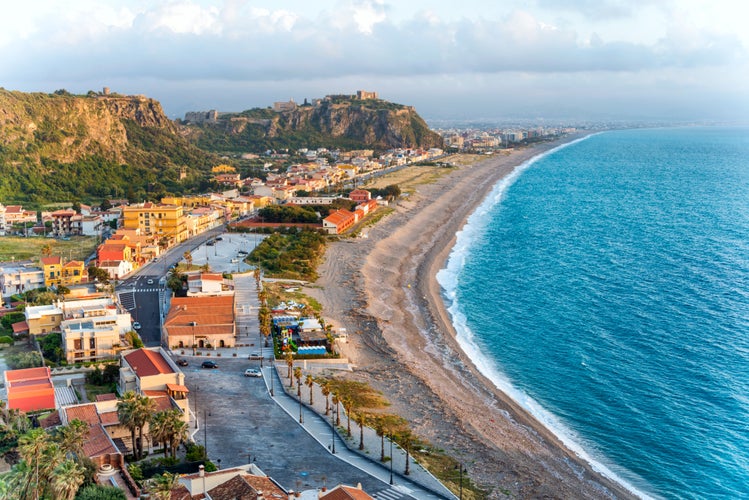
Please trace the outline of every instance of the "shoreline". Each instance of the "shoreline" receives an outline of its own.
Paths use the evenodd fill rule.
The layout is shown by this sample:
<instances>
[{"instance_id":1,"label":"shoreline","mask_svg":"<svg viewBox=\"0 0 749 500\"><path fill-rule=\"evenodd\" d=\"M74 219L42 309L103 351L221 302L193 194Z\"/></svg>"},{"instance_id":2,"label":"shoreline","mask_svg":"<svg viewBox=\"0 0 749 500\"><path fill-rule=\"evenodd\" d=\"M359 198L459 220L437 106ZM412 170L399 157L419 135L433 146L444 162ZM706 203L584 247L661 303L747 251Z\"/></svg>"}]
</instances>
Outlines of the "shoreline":
<instances>
[{"instance_id":1,"label":"shoreline","mask_svg":"<svg viewBox=\"0 0 749 500\"><path fill-rule=\"evenodd\" d=\"M436 276L446 265L459 232L499 182L527 160L583 136L578 134L488 159L453 171L431 184L419 186L417 192L400 202L394 212L369 229L368 239L345 240L332 244L320 269L319 290L309 289L336 323L348 329L351 343L343 349L357 367L349 377L368 382L391 400L393 411L407 418L416 432L466 465L471 479L494 490L489 497L517 496L522 497L635 498L625 486L595 471L592 466L565 446L558 437L480 372L460 346Z\"/></svg>"}]
</instances>

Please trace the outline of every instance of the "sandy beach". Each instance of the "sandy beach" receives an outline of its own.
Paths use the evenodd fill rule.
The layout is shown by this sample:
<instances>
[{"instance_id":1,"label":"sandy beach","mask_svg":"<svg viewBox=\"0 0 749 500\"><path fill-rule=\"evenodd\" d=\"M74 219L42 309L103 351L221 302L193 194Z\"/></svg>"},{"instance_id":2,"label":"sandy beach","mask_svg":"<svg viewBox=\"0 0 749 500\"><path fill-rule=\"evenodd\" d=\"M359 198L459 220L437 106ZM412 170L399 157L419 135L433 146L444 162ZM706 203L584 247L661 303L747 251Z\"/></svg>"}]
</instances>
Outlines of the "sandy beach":
<instances>
[{"instance_id":1,"label":"sandy beach","mask_svg":"<svg viewBox=\"0 0 749 500\"><path fill-rule=\"evenodd\" d=\"M350 332L344 352L356 367L349 377L367 382L390 399L392 410L408 419L417 434L466 464L471 479L490 490L490 498L633 498L629 492L616 483L591 470L590 466L564 447L554 435L481 375L460 349L435 276L445 264L457 232L495 184L525 160L572 138L568 137L557 142L538 145L453 170L432 183L418 186L417 192L398 201L394 212L366 230L367 238L343 239L330 245L316 285L306 290L323 304L325 316Z\"/></svg>"}]
</instances>

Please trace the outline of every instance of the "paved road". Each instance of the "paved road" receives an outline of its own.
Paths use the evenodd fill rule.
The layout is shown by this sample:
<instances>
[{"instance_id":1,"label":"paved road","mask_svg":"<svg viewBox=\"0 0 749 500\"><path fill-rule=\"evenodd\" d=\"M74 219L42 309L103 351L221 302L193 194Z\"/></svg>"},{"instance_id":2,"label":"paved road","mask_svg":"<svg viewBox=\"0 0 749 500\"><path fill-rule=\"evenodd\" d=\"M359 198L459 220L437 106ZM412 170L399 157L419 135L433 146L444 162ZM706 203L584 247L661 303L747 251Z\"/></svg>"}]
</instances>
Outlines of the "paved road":
<instances>
[{"instance_id":1,"label":"paved road","mask_svg":"<svg viewBox=\"0 0 749 500\"><path fill-rule=\"evenodd\" d=\"M340 483L351 485L361 483L366 491L373 493L388 491L378 497L399 498L400 494L390 489L389 485L336 458L322 445L301 428L295 420L273 401L262 378L249 378L242 375L246 367L259 367L260 362L239 358L212 358L220 364L217 370L200 369L200 364L205 358L182 356L191 364L183 368L192 399L197 400L197 411L201 427L207 421L207 426L196 429L193 422L191 427L196 443L204 444L206 436L209 457L215 464L220 459L222 468L248 463L249 456L266 473L288 489L294 490L318 488L324 485L332 487ZM276 388L281 382L277 379Z\"/></svg>"}]
</instances>

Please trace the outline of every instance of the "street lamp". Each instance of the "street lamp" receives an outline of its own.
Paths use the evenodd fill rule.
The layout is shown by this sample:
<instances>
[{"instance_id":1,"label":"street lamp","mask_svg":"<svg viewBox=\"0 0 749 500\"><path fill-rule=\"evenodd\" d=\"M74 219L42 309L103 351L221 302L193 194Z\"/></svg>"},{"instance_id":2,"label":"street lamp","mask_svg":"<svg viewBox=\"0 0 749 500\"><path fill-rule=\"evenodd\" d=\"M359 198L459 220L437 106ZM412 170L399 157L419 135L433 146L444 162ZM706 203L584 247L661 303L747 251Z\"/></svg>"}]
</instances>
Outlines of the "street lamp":
<instances>
[{"instance_id":1,"label":"street lamp","mask_svg":"<svg viewBox=\"0 0 749 500\"><path fill-rule=\"evenodd\" d=\"M336 454L335 445L335 419L332 412L331 413L331 428L332 432L331 434L332 442L332 446L331 451L332 449L332 454Z\"/></svg>"},{"instance_id":2,"label":"street lamp","mask_svg":"<svg viewBox=\"0 0 749 500\"><path fill-rule=\"evenodd\" d=\"M393 463L394 459L393 454L393 447L392 436L389 436L390 446L390 479L389 484L392 485L394 484L393 477Z\"/></svg>"},{"instance_id":3,"label":"street lamp","mask_svg":"<svg viewBox=\"0 0 749 500\"><path fill-rule=\"evenodd\" d=\"M196 353L195 332L195 327L197 326L197 322L193 321L189 323L192 328L192 341L193 357Z\"/></svg>"}]
</instances>

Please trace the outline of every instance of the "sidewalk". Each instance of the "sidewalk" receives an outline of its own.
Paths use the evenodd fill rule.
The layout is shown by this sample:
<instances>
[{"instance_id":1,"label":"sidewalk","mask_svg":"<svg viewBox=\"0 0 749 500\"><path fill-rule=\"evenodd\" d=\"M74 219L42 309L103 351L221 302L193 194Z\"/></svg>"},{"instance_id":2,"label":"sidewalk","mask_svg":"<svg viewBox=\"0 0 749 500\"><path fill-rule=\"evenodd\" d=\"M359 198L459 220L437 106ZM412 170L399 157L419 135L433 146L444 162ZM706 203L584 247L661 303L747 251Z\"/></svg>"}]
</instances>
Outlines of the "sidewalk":
<instances>
[{"instance_id":1,"label":"sidewalk","mask_svg":"<svg viewBox=\"0 0 749 500\"><path fill-rule=\"evenodd\" d=\"M266 386L273 395L276 403L298 422L303 421L299 424L315 439L342 460L379 479L405 495L418 499L453 499L458 498L409 456L409 476L404 474L406 462L406 452L397 445L385 438L385 457L390 456L392 447L392 460L381 463L379 459L381 450L381 439L372 428L364 426L364 450L358 450L360 429L352 418L351 423L352 438L348 438L345 430L339 434L340 428L345 428L347 420L342 406L340 406L340 427L337 431L333 425L333 412L325 416L325 399L318 384L313 384L313 405L309 405L309 387L302 385L302 404L296 396L296 385L288 392L288 379L279 377L278 370L286 370L286 365L275 362L276 371L267 366L262 369Z\"/></svg>"}]
</instances>

